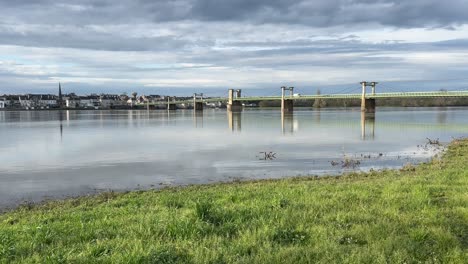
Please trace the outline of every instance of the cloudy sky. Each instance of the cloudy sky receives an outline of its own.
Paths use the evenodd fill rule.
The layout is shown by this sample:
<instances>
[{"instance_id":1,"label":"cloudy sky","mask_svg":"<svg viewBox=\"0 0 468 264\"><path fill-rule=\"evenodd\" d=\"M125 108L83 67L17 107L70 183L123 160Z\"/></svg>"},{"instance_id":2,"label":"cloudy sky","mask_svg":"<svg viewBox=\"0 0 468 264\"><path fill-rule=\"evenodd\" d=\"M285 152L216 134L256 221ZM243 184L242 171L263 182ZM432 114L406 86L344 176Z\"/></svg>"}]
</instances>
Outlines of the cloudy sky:
<instances>
[{"instance_id":1,"label":"cloudy sky","mask_svg":"<svg viewBox=\"0 0 468 264\"><path fill-rule=\"evenodd\" d=\"M359 82L364 80L381 82L381 90L391 91L425 89L468 89L468 0L462 0L247 0L79 0L75 1L53 0L0 0L0 93L56 92L58 81L62 82L65 92L90 93L136 91L147 94L188 94L194 92L203 92L213 95L224 95L227 88L242 88L245 93L279 94L279 86L286 85L295 86L298 92L309 93L319 88L324 92L351 91L359 87Z\"/></svg>"}]
</instances>

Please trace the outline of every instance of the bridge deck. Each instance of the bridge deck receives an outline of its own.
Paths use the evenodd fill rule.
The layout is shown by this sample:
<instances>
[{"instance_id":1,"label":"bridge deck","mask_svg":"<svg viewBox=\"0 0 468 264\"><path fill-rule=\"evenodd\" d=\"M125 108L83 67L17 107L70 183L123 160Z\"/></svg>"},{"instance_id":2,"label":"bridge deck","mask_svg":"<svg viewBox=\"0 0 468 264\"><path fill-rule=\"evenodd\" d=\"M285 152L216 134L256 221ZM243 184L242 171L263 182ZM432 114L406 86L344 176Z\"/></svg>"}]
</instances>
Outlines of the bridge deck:
<instances>
[{"instance_id":1,"label":"bridge deck","mask_svg":"<svg viewBox=\"0 0 468 264\"><path fill-rule=\"evenodd\" d=\"M366 98L370 99L397 98L425 98L430 97L434 98L441 97L439 98L450 97L468 97L468 91L438 91L436 92L402 92L386 93L366 94ZM328 99L361 99L362 94L323 94L321 95L310 95L290 96L286 96L285 99L298 100ZM234 101L276 101L281 100L281 96L255 96L253 97L247 97L235 98ZM189 104L193 103L193 100L181 100L179 101L169 101L171 102L164 101L151 103L148 105L161 105L174 104ZM229 98L225 97L215 97L213 98L208 98L197 100L197 102L227 102ZM148 104L144 103L139 105L147 105Z\"/></svg>"}]
</instances>

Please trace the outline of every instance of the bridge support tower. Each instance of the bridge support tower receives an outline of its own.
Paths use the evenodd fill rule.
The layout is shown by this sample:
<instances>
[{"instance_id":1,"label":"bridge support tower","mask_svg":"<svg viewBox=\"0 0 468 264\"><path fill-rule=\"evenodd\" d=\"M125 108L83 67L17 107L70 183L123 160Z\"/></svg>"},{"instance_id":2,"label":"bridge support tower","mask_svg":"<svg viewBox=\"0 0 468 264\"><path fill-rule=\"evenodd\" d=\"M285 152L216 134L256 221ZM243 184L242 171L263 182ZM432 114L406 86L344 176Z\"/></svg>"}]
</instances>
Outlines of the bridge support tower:
<instances>
[{"instance_id":1,"label":"bridge support tower","mask_svg":"<svg viewBox=\"0 0 468 264\"><path fill-rule=\"evenodd\" d=\"M228 92L228 100L227 109L228 111L237 112L241 112L243 108L243 107L240 101L233 100L241 97L241 90L238 89L238 90L229 89Z\"/></svg>"},{"instance_id":2,"label":"bridge support tower","mask_svg":"<svg viewBox=\"0 0 468 264\"><path fill-rule=\"evenodd\" d=\"M203 111L203 93L197 94L199 93L194 93L193 102L193 107L194 111ZM197 101L197 99L200 100L202 101Z\"/></svg>"},{"instance_id":3,"label":"bridge support tower","mask_svg":"<svg viewBox=\"0 0 468 264\"><path fill-rule=\"evenodd\" d=\"M361 110L362 112L375 113L376 106L375 99L376 98L366 98L366 89L368 86L372 87L372 95L375 95L375 90L377 82L369 82L363 81L362 83L361 81L362 89L361 106Z\"/></svg>"},{"instance_id":4,"label":"bridge support tower","mask_svg":"<svg viewBox=\"0 0 468 264\"><path fill-rule=\"evenodd\" d=\"M172 105L170 102L170 98L168 95L167 102L167 110L176 110L177 108L176 104L173 103Z\"/></svg>"},{"instance_id":5,"label":"bridge support tower","mask_svg":"<svg viewBox=\"0 0 468 264\"><path fill-rule=\"evenodd\" d=\"M293 97L293 91L294 87L291 87L287 88L286 86L282 86L281 89L282 89L281 106L281 111L284 113L292 113L293 111L294 106L292 98ZM286 89L287 91L288 89L290 93L289 98L291 98L292 99L286 99L285 94Z\"/></svg>"}]
</instances>

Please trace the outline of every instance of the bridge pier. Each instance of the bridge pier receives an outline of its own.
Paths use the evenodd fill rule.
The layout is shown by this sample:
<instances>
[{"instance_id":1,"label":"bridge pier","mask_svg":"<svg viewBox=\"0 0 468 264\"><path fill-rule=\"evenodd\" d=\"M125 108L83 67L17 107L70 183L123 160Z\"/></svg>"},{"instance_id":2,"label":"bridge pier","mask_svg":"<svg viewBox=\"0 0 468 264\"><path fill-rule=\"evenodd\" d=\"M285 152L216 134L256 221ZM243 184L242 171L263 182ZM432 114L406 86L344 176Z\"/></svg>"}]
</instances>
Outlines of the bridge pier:
<instances>
[{"instance_id":1,"label":"bridge pier","mask_svg":"<svg viewBox=\"0 0 468 264\"><path fill-rule=\"evenodd\" d=\"M173 111L171 110L177 110L177 108L176 104L168 104L167 106L167 110Z\"/></svg>"},{"instance_id":2,"label":"bridge pier","mask_svg":"<svg viewBox=\"0 0 468 264\"><path fill-rule=\"evenodd\" d=\"M364 112L371 113L375 113L376 106L375 99L365 99L364 106Z\"/></svg>"},{"instance_id":3,"label":"bridge pier","mask_svg":"<svg viewBox=\"0 0 468 264\"><path fill-rule=\"evenodd\" d=\"M373 98L366 98L366 88L367 86L371 86L372 88L372 95L375 95L375 89L377 82L367 82L363 81L362 83L361 81L362 89L361 106L361 110L362 112L375 113L376 106L375 99Z\"/></svg>"},{"instance_id":4,"label":"bridge pier","mask_svg":"<svg viewBox=\"0 0 468 264\"><path fill-rule=\"evenodd\" d=\"M177 108L176 104L171 104L170 102L170 98L168 95L167 102L167 110L176 110Z\"/></svg>"},{"instance_id":5,"label":"bridge pier","mask_svg":"<svg viewBox=\"0 0 468 264\"><path fill-rule=\"evenodd\" d=\"M193 102L193 107L194 111L203 111L203 101L197 101L197 98L200 98L198 99L203 100L203 93L197 94L198 93L194 93Z\"/></svg>"},{"instance_id":6,"label":"bridge pier","mask_svg":"<svg viewBox=\"0 0 468 264\"><path fill-rule=\"evenodd\" d=\"M230 111L235 112L239 112L243 110L242 102L238 101L233 100L236 98L240 98L241 96L241 90L236 90L235 93L233 89L229 89L228 92L228 99L227 110Z\"/></svg>"},{"instance_id":7,"label":"bridge pier","mask_svg":"<svg viewBox=\"0 0 468 264\"><path fill-rule=\"evenodd\" d=\"M284 86L282 86L281 89L282 89L281 106L281 111L284 113L292 113L294 108L293 100L292 99L286 99L285 96L285 90L289 90L290 92L290 98L292 98L293 94L293 91L294 87L291 87L287 88Z\"/></svg>"},{"instance_id":8,"label":"bridge pier","mask_svg":"<svg viewBox=\"0 0 468 264\"><path fill-rule=\"evenodd\" d=\"M194 102L194 110L197 111L203 111L203 102Z\"/></svg>"}]
</instances>

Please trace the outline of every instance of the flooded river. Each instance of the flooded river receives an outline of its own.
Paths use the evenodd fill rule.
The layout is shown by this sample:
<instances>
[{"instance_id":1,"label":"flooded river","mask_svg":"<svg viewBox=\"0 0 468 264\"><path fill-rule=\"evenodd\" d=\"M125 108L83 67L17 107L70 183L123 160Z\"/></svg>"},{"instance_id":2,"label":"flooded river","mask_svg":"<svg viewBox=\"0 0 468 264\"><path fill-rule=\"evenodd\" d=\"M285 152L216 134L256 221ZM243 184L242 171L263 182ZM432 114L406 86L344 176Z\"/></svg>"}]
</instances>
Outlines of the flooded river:
<instances>
[{"instance_id":1,"label":"flooded river","mask_svg":"<svg viewBox=\"0 0 468 264\"><path fill-rule=\"evenodd\" d=\"M11 207L25 201L39 201L45 198L58 198L83 194L104 190L123 190L145 188L158 188L162 186L196 184L249 179L272 178L306 175L338 174L344 171L395 168L410 162L415 163L427 160L435 153L434 146L427 146L427 138L446 143L454 137L468 136L468 108L378 108L375 115L362 116L358 108L342 109L296 109L293 115L281 115L279 109L246 109L241 113L229 113L224 109L206 109L198 114L188 110L166 111L160 110L144 111L36 111L0 112L0 208ZM345 159L356 161L355 166L342 167Z\"/></svg>"}]
</instances>

